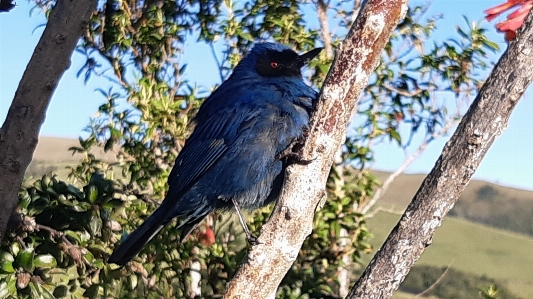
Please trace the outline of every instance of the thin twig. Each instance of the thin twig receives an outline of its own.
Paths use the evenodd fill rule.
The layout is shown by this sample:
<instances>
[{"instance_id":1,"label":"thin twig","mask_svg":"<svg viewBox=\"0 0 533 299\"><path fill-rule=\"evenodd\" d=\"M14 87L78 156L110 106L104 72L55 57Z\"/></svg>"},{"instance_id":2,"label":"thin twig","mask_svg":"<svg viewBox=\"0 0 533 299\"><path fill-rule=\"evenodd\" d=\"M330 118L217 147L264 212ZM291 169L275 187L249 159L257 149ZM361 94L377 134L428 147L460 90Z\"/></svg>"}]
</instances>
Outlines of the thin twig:
<instances>
[{"instance_id":1,"label":"thin twig","mask_svg":"<svg viewBox=\"0 0 533 299\"><path fill-rule=\"evenodd\" d=\"M49 232L52 237L56 238L60 238L66 245L70 247L74 245L66 238L66 237L64 233L56 230L48 226L38 224L35 225L35 230L39 231L42 230Z\"/></svg>"},{"instance_id":2,"label":"thin twig","mask_svg":"<svg viewBox=\"0 0 533 299\"><path fill-rule=\"evenodd\" d=\"M415 161L417 157L423 153L430 142L446 134L451 127L457 124L458 118L452 117L445 125L442 129L434 133L425 139L413 153L407 157L405 159L401 166L397 168L394 172L390 174L384 182L381 188L377 189L372 198L361 210L361 213L366 214L389 189L392 183L398 176L404 172L411 163Z\"/></svg>"},{"instance_id":3,"label":"thin twig","mask_svg":"<svg viewBox=\"0 0 533 299\"><path fill-rule=\"evenodd\" d=\"M376 208L376 209L369 213L365 215L365 219L369 219L374 217L377 213L382 212L383 212L395 215L402 215L403 213L403 211L398 211L394 209L394 206L388 209L381 207Z\"/></svg>"},{"instance_id":4,"label":"thin twig","mask_svg":"<svg viewBox=\"0 0 533 299\"><path fill-rule=\"evenodd\" d=\"M415 298L417 297L421 297L428 293L430 291L443 279L450 268L452 263L453 263L453 260L452 260L445 270L435 282L425 290L422 292L414 296Z\"/></svg>"}]
</instances>

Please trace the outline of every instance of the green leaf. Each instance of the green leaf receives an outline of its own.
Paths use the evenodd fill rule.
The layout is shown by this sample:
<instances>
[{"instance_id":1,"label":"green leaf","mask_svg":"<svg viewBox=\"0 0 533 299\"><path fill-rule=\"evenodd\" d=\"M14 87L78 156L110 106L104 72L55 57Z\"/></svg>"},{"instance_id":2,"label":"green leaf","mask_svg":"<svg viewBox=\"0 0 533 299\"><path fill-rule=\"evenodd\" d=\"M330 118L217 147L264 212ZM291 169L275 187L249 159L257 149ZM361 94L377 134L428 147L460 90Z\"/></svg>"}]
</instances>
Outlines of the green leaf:
<instances>
[{"instance_id":1,"label":"green leaf","mask_svg":"<svg viewBox=\"0 0 533 299\"><path fill-rule=\"evenodd\" d=\"M17 290L16 287L16 277L14 274L10 274L3 278L3 281L0 281L0 298L8 298L9 295L16 295Z\"/></svg>"},{"instance_id":2,"label":"green leaf","mask_svg":"<svg viewBox=\"0 0 533 299\"><path fill-rule=\"evenodd\" d=\"M83 148L74 146L73 147L69 147L68 150L69 151L73 151L75 153L79 152L80 153L84 152L85 150Z\"/></svg>"},{"instance_id":3,"label":"green leaf","mask_svg":"<svg viewBox=\"0 0 533 299\"><path fill-rule=\"evenodd\" d=\"M118 207L123 205L125 203L122 200L118 199L113 199L103 205L104 207L109 208L113 208ZM136 198L136 196L132 196L135 198Z\"/></svg>"},{"instance_id":4,"label":"green leaf","mask_svg":"<svg viewBox=\"0 0 533 299\"><path fill-rule=\"evenodd\" d=\"M83 194L79 189L72 185L68 185L67 187L68 193L75 196L79 199L83 198Z\"/></svg>"},{"instance_id":5,"label":"green leaf","mask_svg":"<svg viewBox=\"0 0 533 299\"><path fill-rule=\"evenodd\" d=\"M128 278L128 280L130 284L130 288L133 290L137 287L138 281L138 279L136 275L129 275Z\"/></svg>"},{"instance_id":6,"label":"green leaf","mask_svg":"<svg viewBox=\"0 0 533 299\"><path fill-rule=\"evenodd\" d=\"M51 293L45 288L44 288L38 283L31 281L30 281L29 285L31 294L31 298L48 299L55 299L52 293Z\"/></svg>"},{"instance_id":7,"label":"green leaf","mask_svg":"<svg viewBox=\"0 0 533 299\"><path fill-rule=\"evenodd\" d=\"M10 294L8 290L8 283L4 281L2 282L0 282L0 298L8 298L6 297Z\"/></svg>"},{"instance_id":8,"label":"green leaf","mask_svg":"<svg viewBox=\"0 0 533 299\"><path fill-rule=\"evenodd\" d=\"M68 288L67 286L63 285L56 287L53 292L53 296L56 298L63 298L67 297L68 293L69 293Z\"/></svg>"},{"instance_id":9,"label":"green leaf","mask_svg":"<svg viewBox=\"0 0 533 299\"><path fill-rule=\"evenodd\" d=\"M14 273L15 271L14 267L13 266L13 261L3 260L5 259L1 258L0 263L0 271L7 273ZM1 295L0 297L1 299Z\"/></svg>"},{"instance_id":10,"label":"green leaf","mask_svg":"<svg viewBox=\"0 0 533 299\"><path fill-rule=\"evenodd\" d=\"M92 185L90 187L89 185L88 196L89 202L93 203L97 200L98 196L98 190L96 186Z\"/></svg>"},{"instance_id":11,"label":"green leaf","mask_svg":"<svg viewBox=\"0 0 533 299\"><path fill-rule=\"evenodd\" d=\"M102 259L99 259L95 261L91 264L95 267L99 269L103 269L106 265L103 261Z\"/></svg>"},{"instance_id":12,"label":"green leaf","mask_svg":"<svg viewBox=\"0 0 533 299\"><path fill-rule=\"evenodd\" d=\"M128 48L131 47L132 43L133 43L133 39L127 38L129 39L124 39L123 41L123 45Z\"/></svg>"},{"instance_id":13,"label":"green leaf","mask_svg":"<svg viewBox=\"0 0 533 299\"><path fill-rule=\"evenodd\" d=\"M94 214L91 218L91 220L89 226L90 231L91 229L91 234L97 236L95 235L100 235L100 232L102 228L102 221L99 216L95 215Z\"/></svg>"},{"instance_id":14,"label":"green leaf","mask_svg":"<svg viewBox=\"0 0 533 299\"><path fill-rule=\"evenodd\" d=\"M77 241L79 243L83 242L82 241L81 238L76 232L69 230L63 232L65 233L65 234L71 237Z\"/></svg>"},{"instance_id":15,"label":"green leaf","mask_svg":"<svg viewBox=\"0 0 533 299\"><path fill-rule=\"evenodd\" d=\"M26 191L25 193L24 191L23 195L19 196L20 199L19 206L22 209L27 209L27 208L31 202L31 198Z\"/></svg>"},{"instance_id":16,"label":"green leaf","mask_svg":"<svg viewBox=\"0 0 533 299\"><path fill-rule=\"evenodd\" d=\"M485 40L484 43L484 45L493 51L498 51L500 49L498 44L496 42L488 41L490 40Z\"/></svg>"},{"instance_id":17,"label":"green leaf","mask_svg":"<svg viewBox=\"0 0 533 299\"><path fill-rule=\"evenodd\" d=\"M399 133L395 130L391 130L389 133L391 139L395 140L396 142L397 140L398 145L402 146L401 145L401 137Z\"/></svg>"},{"instance_id":18,"label":"green leaf","mask_svg":"<svg viewBox=\"0 0 533 299\"><path fill-rule=\"evenodd\" d=\"M17 242L13 242L11 245L11 253L15 256L19 254L17 253L19 253L21 249L21 245Z\"/></svg>"},{"instance_id":19,"label":"green leaf","mask_svg":"<svg viewBox=\"0 0 533 299\"><path fill-rule=\"evenodd\" d=\"M161 40L163 37L159 34L154 32L153 34L152 32L150 36L156 38L157 40Z\"/></svg>"},{"instance_id":20,"label":"green leaf","mask_svg":"<svg viewBox=\"0 0 533 299\"><path fill-rule=\"evenodd\" d=\"M50 282L54 285L64 285L68 284L69 280L71 279L66 270L62 268L55 268L47 271L47 275L51 276L50 277ZM73 276L72 279L73 279L77 278Z\"/></svg>"},{"instance_id":21,"label":"green leaf","mask_svg":"<svg viewBox=\"0 0 533 299\"><path fill-rule=\"evenodd\" d=\"M4 251L0 251L0 262L8 261L9 262L13 262L14 260L14 259L13 255L9 253Z\"/></svg>"},{"instance_id":22,"label":"green leaf","mask_svg":"<svg viewBox=\"0 0 533 299\"><path fill-rule=\"evenodd\" d=\"M88 249L92 250L93 251L98 251L102 253L107 253L106 247L103 246L99 244L92 244L90 245L89 245Z\"/></svg>"},{"instance_id":23,"label":"green leaf","mask_svg":"<svg viewBox=\"0 0 533 299\"><path fill-rule=\"evenodd\" d=\"M34 266L38 268L43 268L47 269L48 268L52 268L56 267L57 263L55 259L52 255L48 254L43 254L45 255L38 255L38 256L34 258Z\"/></svg>"},{"instance_id":24,"label":"green leaf","mask_svg":"<svg viewBox=\"0 0 533 299\"><path fill-rule=\"evenodd\" d=\"M94 259L94 255L89 251L88 251L84 254L85 260L86 258L89 263L93 263Z\"/></svg>"},{"instance_id":25,"label":"green leaf","mask_svg":"<svg viewBox=\"0 0 533 299\"><path fill-rule=\"evenodd\" d=\"M33 272L34 268L35 267L33 262L34 256L34 252L33 248L30 248L26 249L21 252L16 256L15 261L17 267L22 267L25 271L29 272Z\"/></svg>"}]
</instances>

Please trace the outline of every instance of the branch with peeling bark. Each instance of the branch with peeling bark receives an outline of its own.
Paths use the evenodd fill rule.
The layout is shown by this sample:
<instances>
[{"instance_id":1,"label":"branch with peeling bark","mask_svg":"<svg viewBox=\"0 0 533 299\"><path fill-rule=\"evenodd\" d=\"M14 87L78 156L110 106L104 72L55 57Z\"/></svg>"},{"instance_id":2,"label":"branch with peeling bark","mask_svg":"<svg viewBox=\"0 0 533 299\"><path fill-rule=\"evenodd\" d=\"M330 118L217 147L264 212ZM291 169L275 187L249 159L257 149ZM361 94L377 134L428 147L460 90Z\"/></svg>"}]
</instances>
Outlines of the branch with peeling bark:
<instances>
[{"instance_id":1,"label":"branch with peeling bark","mask_svg":"<svg viewBox=\"0 0 533 299\"><path fill-rule=\"evenodd\" d=\"M451 139L446 145L434 168L423 182L420 188L398 223L351 291L347 298L376 298L385 299L390 298L424 250L429 245L436 230L441 224L442 220L453 206L468 183L490 146L506 127L512 111L533 79L533 50L530 45L533 41L533 14L530 13L526 22L515 41L509 43L509 47L495 67Z\"/></svg>"},{"instance_id":2,"label":"branch with peeling bark","mask_svg":"<svg viewBox=\"0 0 533 299\"><path fill-rule=\"evenodd\" d=\"M5 121L0 130L0 189L0 201L3 208L0 212L0 234L4 235L9 218L17 203L17 194L21 185L24 174L32 158L38 139L38 133L52 95L62 75L70 65L70 57L83 31L96 7L96 0L82 1L74 1L58 0L49 17L48 23L39 41L21 80Z\"/></svg>"},{"instance_id":3,"label":"branch with peeling bark","mask_svg":"<svg viewBox=\"0 0 533 299\"><path fill-rule=\"evenodd\" d=\"M403 17L407 10L407 0L369 0L361 12L346 38L341 45L336 58L323 86L316 113L313 117L310 132L302 151L304 159L314 159L310 165L293 165L288 168L284 188L270 219L262 228L258 244L251 247L247 256L233 279L228 285L225 298L274 298L278 285L295 260L303 242L311 232L315 209L321 200L325 200L324 188L336 152L345 137L346 127L356 103L358 96L366 85L370 76L379 61L381 52L389 39L396 25Z\"/></svg>"}]
</instances>

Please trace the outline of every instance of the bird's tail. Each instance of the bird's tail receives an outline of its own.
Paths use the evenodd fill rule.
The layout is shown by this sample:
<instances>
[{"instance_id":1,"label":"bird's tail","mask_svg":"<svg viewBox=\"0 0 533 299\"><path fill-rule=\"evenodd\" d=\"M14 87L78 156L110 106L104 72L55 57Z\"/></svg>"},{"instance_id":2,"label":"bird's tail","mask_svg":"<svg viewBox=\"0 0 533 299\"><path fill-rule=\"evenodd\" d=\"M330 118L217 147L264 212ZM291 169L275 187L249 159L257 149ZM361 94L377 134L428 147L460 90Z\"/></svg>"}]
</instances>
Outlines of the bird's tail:
<instances>
[{"instance_id":1,"label":"bird's tail","mask_svg":"<svg viewBox=\"0 0 533 299\"><path fill-rule=\"evenodd\" d=\"M167 211L161 206L138 228L126 238L126 240L116 248L108 260L108 263L114 263L120 265L124 265L130 261L168 222Z\"/></svg>"}]
</instances>

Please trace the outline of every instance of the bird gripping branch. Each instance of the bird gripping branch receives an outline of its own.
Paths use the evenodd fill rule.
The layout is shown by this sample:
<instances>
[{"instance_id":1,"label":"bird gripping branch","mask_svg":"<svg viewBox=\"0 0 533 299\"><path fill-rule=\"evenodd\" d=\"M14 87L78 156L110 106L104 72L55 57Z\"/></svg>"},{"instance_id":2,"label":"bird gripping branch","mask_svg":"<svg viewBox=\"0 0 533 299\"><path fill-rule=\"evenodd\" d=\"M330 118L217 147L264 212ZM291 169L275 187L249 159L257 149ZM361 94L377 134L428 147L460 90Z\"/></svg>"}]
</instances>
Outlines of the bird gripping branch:
<instances>
[{"instance_id":1,"label":"bird gripping branch","mask_svg":"<svg viewBox=\"0 0 533 299\"><path fill-rule=\"evenodd\" d=\"M260 43L255 45L247 56L241 60L229 78L204 101L194 120L196 126L178 156L168 179L169 190L161 205L143 224L127 237L111 256L107 262L123 265L129 261L176 216L181 220L176 227L181 230L181 242L209 214L215 210L235 208L250 242L255 239L250 233L242 216L240 209L258 209L277 199L282 187L286 168L290 161L287 151L304 133L309 124L310 116L317 98L317 92L302 81L301 68L320 53L321 47L299 55L288 47L273 43Z\"/></svg>"}]
</instances>

